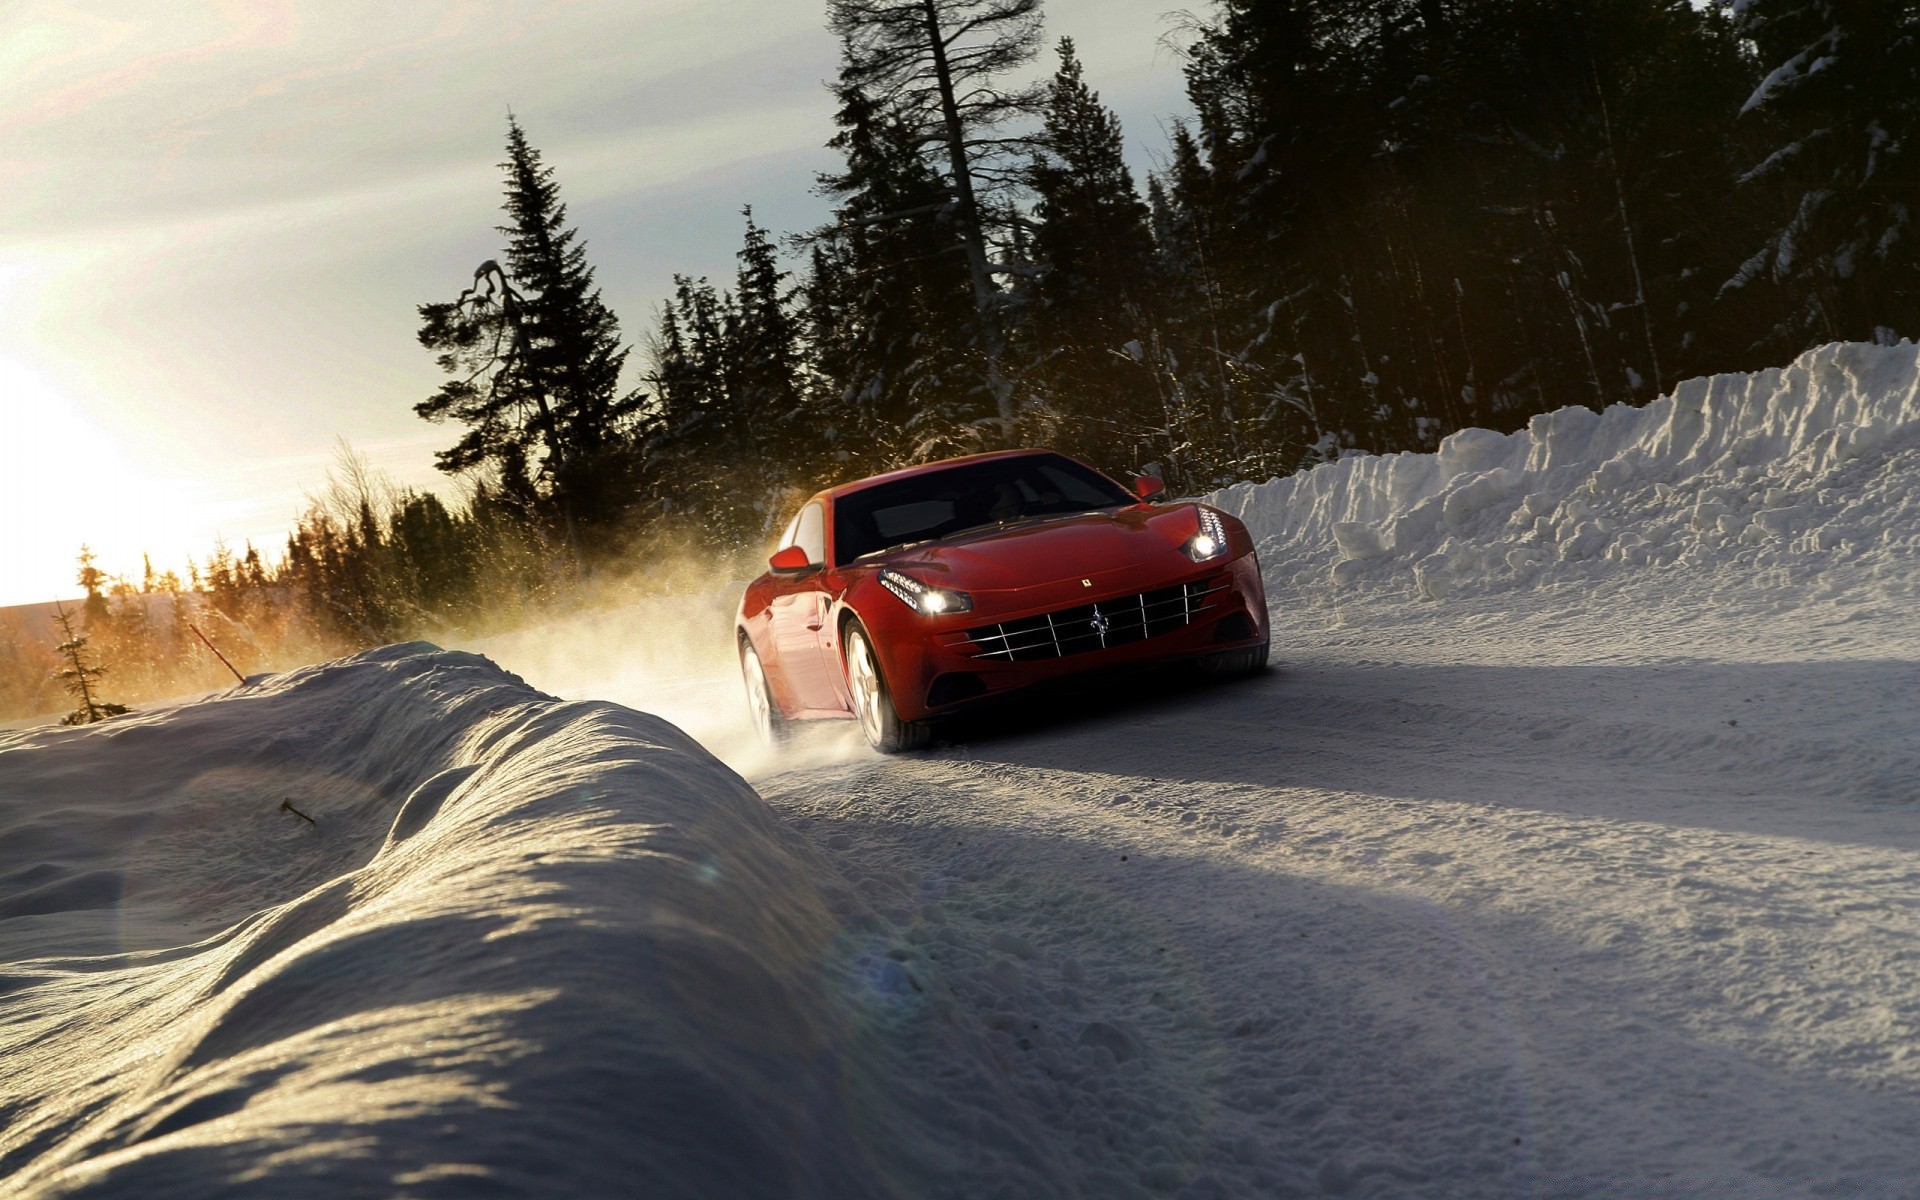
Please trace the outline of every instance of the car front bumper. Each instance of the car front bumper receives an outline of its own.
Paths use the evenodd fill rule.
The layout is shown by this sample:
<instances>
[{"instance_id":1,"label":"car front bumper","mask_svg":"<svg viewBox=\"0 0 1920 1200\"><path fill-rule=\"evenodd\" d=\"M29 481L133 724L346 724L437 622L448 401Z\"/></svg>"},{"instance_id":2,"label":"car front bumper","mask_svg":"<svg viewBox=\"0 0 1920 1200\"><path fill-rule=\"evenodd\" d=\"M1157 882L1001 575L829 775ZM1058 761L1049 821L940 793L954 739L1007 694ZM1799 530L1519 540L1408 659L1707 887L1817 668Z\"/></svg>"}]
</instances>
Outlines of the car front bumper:
<instances>
[{"instance_id":1,"label":"car front bumper","mask_svg":"<svg viewBox=\"0 0 1920 1200\"><path fill-rule=\"evenodd\" d=\"M915 721L961 711L1017 690L1087 672L1160 663L1266 644L1270 623L1256 556L1250 552L1225 562L1188 564L1144 576L1137 567L1102 578L1063 581L1009 593L976 595L976 611L943 619L935 628L902 620L874 633L895 707L902 720Z\"/></svg>"}]
</instances>

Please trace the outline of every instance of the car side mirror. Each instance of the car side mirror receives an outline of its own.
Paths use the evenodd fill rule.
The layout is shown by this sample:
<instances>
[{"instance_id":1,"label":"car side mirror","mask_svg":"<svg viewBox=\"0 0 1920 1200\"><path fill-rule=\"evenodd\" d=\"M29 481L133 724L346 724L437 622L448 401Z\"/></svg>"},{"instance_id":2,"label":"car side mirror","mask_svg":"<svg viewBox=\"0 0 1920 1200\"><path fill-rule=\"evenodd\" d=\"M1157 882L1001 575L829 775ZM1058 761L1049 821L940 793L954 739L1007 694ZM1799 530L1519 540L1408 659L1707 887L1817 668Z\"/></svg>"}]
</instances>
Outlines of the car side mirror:
<instances>
[{"instance_id":1,"label":"car side mirror","mask_svg":"<svg viewBox=\"0 0 1920 1200\"><path fill-rule=\"evenodd\" d=\"M777 574L793 574L805 571L814 566L805 549L798 545L791 545L776 552L768 561L773 572Z\"/></svg>"},{"instance_id":2,"label":"car side mirror","mask_svg":"<svg viewBox=\"0 0 1920 1200\"><path fill-rule=\"evenodd\" d=\"M1148 475L1135 476L1134 483L1134 492L1140 500L1145 501L1162 493L1165 489L1164 483L1159 477Z\"/></svg>"}]
</instances>

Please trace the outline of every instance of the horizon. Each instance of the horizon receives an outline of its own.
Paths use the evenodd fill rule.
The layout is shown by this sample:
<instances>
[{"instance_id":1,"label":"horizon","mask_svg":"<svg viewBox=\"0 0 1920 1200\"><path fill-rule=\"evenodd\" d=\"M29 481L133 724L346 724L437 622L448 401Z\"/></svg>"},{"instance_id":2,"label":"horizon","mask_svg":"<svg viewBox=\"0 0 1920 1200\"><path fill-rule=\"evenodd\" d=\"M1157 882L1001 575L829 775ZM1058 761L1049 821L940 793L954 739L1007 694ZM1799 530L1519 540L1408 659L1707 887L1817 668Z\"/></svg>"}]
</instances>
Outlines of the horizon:
<instances>
[{"instance_id":1,"label":"horizon","mask_svg":"<svg viewBox=\"0 0 1920 1200\"><path fill-rule=\"evenodd\" d=\"M143 555L183 576L221 543L275 560L309 497L323 490L341 441L400 486L452 494L459 485L431 462L458 434L412 414L441 376L415 338L417 304L452 298L500 245L501 161L510 107L555 174L627 345L640 348L676 273L730 280L746 205L776 235L803 230L826 216L813 177L833 164L830 80L838 59L823 7L750 0L718 12L687 0L633 10L610 2L576 5L511 22L487 20L499 6L478 3L436 13L283 0L160 18L136 4L18 4L1 17L0 154L23 183L0 202L0 406L16 436L0 447L0 503L8 512L0 606L40 603L75 591L75 561L84 542L108 574L138 577ZM1092 84L1124 120L1137 176L1157 162L1168 123L1187 112L1179 60L1161 41L1170 24L1158 0L1051 0L1039 76L1052 71L1052 44L1073 36Z\"/></svg>"}]
</instances>

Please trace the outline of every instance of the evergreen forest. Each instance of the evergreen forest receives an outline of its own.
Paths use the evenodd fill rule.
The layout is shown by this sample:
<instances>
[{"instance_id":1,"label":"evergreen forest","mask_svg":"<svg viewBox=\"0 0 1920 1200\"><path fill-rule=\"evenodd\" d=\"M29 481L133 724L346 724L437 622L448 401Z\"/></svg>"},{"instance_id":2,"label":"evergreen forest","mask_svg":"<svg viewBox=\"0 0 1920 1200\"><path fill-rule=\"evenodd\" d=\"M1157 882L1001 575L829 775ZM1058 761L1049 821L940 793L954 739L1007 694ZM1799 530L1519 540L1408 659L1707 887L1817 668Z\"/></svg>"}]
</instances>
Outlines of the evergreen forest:
<instances>
[{"instance_id":1,"label":"evergreen forest","mask_svg":"<svg viewBox=\"0 0 1920 1200\"><path fill-rule=\"evenodd\" d=\"M456 302L423 307L422 342L441 353L450 381L418 411L464 430L440 463L451 472L486 466L490 486L585 558L622 549L638 533L689 517L725 548L754 552L811 489L907 463L1006 446L1049 444L1118 474L1148 466L1180 494L1288 472L1348 453L1428 449L1462 426L1512 430L1543 410L1647 401L1689 376L1783 364L1812 344L1920 334L1920 6L1895 0L1476 0L1221 0L1181 32L1194 121L1174 125L1162 171L1136 180L1124 158L1125 134L1065 37L1048 38L1040 0L830 0L843 63L832 88L843 168L818 180L833 213L822 227L775 236L746 213L735 279L682 278L638 340L639 388L621 393L622 330L599 297L553 173L516 123L508 134L506 257Z\"/></svg>"}]
</instances>

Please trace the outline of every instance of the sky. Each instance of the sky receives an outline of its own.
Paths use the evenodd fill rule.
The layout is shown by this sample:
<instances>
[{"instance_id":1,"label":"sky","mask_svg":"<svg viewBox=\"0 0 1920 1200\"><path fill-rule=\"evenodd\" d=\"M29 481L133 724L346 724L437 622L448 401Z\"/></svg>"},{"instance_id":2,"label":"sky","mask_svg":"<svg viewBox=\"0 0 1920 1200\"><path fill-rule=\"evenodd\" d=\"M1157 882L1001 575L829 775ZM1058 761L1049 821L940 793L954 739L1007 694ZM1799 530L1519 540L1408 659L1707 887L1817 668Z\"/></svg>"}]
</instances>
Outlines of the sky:
<instances>
[{"instance_id":1,"label":"sky","mask_svg":"<svg viewBox=\"0 0 1920 1200\"><path fill-rule=\"evenodd\" d=\"M731 279L746 203L774 231L801 231L826 215L811 182L828 167L836 46L824 28L824 0L436 0L432 3L336 0L6 0L0 14L0 606L74 595L74 559L84 541L109 572L138 576L145 553L162 569L204 559L216 542L273 553L346 444L401 484L452 490L431 459L458 436L411 413L441 377L415 339L418 304L455 297L480 262L498 255L504 129L511 109L556 175L603 291L632 343L643 338L675 272ZM1092 83L1124 120L1137 173L1161 161L1170 121L1186 112L1178 56L1165 45L1169 0L1048 0L1048 36L1073 36Z\"/></svg>"}]
</instances>

